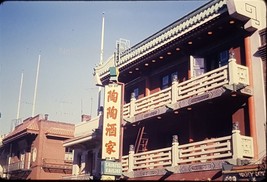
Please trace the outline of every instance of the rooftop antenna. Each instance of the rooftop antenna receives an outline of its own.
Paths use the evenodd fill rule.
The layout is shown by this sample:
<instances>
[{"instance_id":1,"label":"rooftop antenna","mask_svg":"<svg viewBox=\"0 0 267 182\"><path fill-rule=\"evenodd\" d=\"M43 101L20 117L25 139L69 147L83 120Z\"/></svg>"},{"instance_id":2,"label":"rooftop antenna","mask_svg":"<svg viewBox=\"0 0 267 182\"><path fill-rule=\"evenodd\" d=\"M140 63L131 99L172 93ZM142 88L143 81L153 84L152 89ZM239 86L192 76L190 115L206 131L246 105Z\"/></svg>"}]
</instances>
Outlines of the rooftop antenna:
<instances>
[{"instance_id":1,"label":"rooftop antenna","mask_svg":"<svg viewBox=\"0 0 267 182\"><path fill-rule=\"evenodd\" d=\"M102 26L101 41L101 45L100 60L100 65L104 64L103 63L103 57L104 49L103 51L104 47L104 12L101 14L103 15L102 18Z\"/></svg>"},{"instance_id":2,"label":"rooftop antenna","mask_svg":"<svg viewBox=\"0 0 267 182\"><path fill-rule=\"evenodd\" d=\"M23 73L22 71L21 76L20 87L19 92L18 105L17 110L17 114L16 118L18 121L20 113L21 98L22 89L23 81Z\"/></svg>"},{"instance_id":3,"label":"rooftop antenna","mask_svg":"<svg viewBox=\"0 0 267 182\"><path fill-rule=\"evenodd\" d=\"M35 84L34 95L33 100L32 113L32 117L34 117L35 111L35 106L37 91L38 81L39 71L40 63L40 59L41 55L39 55L37 68L36 79Z\"/></svg>"},{"instance_id":4,"label":"rooftop antenna","mask_svg":"<svg viewBox=\"0 0 267 182\"><path fill-rule=\"evenodd\" d=\"M83 114L83 101L81 97L81 117Z\"/></svg>"},{"instance_id":5,"label":"rooftop antenna","mask_svg":"<svg viewBox=\"0 0 267 182\"><path fill-rule=\"evenodd\" d=\"M93 98L91 96L91 106L90 110L91 108L90 113L91 117L92 115L92 108L93 104L92 106Z\"/></svg>"}]
</instances>

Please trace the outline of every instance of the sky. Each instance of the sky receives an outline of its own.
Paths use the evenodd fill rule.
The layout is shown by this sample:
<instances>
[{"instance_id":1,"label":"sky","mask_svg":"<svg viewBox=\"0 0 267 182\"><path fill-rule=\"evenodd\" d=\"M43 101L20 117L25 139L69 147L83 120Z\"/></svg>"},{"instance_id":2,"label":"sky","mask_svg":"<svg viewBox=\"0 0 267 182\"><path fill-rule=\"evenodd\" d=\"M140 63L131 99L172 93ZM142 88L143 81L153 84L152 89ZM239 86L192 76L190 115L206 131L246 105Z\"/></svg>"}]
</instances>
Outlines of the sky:
<instances>
[{"instance_id":1,"label":"sky","mask_svg":"<svg viewBox=\"0 0 267 182\"><path fill-rule=\"evenodd\" d=\"M101 43L102 16L104 12L105 21L104 50L104 63L115 51L116 41L122 38L130 41L130 46L133 46L177 20L208 2L207 0L179 0L175 1L72 1L7 1L0 4L0 127L0 135L10 133L11 123L17 116L18 104L20 95L20 103L19 116L22 120L32 116L32 112L38 61L40 54L40 61L34 114L48 114L50 120L76 124L80 122L82 114L88 114L95 118L97 114L97 97L98 89L93 78L93 69L99 64Z\"/></svg>"}]
</instances>

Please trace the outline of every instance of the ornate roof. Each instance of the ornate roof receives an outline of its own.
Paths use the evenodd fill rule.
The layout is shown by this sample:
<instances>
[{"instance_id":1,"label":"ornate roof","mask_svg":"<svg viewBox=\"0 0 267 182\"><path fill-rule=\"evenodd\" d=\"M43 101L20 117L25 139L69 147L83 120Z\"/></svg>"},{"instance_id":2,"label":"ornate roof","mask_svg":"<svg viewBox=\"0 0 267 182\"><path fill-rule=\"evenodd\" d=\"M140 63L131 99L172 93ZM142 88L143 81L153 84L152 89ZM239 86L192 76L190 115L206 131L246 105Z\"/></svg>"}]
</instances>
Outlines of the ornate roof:
<instances>
[{"instance_id":1,"label":"ornate roof","mask_svg":"<svg viewBox=\"0 0 267 182\"><path fill-rule=\"evenodd\" d=\"M121 53L119 62L116 63L116 66L120 69L129 64L134 62L143 56L152 52L180 37L207 22L217 17L223 13L227 11L226 0L213 0L185 16L156 33L144 40L132 47L128 49ZM112 55L103 65L98 65L95 69L95 75L102 77L108 75L109 67L115 66L114 55Z\"/></svg>"},{"instance_id":2,"label":"ornate roof","mask_svg":"<svg viewBox=\"0 0 267 182\"><path fill-rule=\"evenodd\" d=\"M101 84L99 82L100 78L103 79L109 75L109 68L116 66L120 71L127 66L131 65L151 54L161 50L183 37L187 35L201 27L218 18L225 15L239 20L244 22L244 29L249 32L252 32L266 27L266 17L262 15L266 13L266 4L262 1L252 1L246 0L242 1L238 0L211 0L211 1L202 6L194 11L188 14L144 40L130 48L120 53L120 57L118 61L116 60L115 55L111 56L105 63L97 66L94 70L94 74L97 80L97 84Z\"/></svg>"}]
</instances>

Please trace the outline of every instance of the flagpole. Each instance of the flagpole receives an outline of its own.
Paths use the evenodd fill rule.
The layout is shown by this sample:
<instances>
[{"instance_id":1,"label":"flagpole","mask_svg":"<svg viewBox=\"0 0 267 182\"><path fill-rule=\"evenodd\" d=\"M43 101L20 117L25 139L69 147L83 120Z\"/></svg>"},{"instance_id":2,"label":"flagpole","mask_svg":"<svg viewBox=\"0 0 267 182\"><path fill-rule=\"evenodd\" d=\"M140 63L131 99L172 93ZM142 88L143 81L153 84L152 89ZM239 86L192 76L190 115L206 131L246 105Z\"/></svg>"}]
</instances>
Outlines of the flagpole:
<instances>
[{"instance_id":1,"label":"flagpole","mask_svg":"<svg viewBox=\"0 0 267 182\"><path fill-rule=\"evenodd\" d=\"M32 113L32 117L34 117L35 111L36 96L37 94L38 81L39 71L40 63L40 59L41 55L39 55L37 68L36 77L35 85L34 94L33 100Z\"/></svg>"},{"instance_id":2,"label":"flagpole","mask_svg":"<svg viewBox=\"0 0 267 182\"><path fill-rule=\"evenodd\" d=\"M104 12L101 14L103 15L102 18L102 27L101 40L101 44L100 59L100 65L104 64L103 63L103 59L104 47L104 22L105 24L104 19ZM101 98L101 90L102 90L101 86L99 86L98 91L98 115L100 115L101 111L100 112Z\"/></svg>"},{"instance_id":3,"label":"flagpole","mask_svg":"<svg viewBox=\"0 0 267 182\"><path fill-rule=\"evenodd\" d=\"M104 64L103 63L103 59L104 47L104 12L101 14L103 14L102 21L102 26L101 41L101 45L100 60L100 65Z\"/></svg>"},{"instance_id":4,"label":"flagpole","mask_svg":"<svg viewBox=\"0 0 267 182\"><path fill-rule=\"evenodd\" d=\"M20 111L21 100L21 96L23 81L23 73L22 71L21 76L20 86L19 93L18 104L17 111L17 115L16 119L18 120L19 119Z\"/></svg>"}]
</instances>

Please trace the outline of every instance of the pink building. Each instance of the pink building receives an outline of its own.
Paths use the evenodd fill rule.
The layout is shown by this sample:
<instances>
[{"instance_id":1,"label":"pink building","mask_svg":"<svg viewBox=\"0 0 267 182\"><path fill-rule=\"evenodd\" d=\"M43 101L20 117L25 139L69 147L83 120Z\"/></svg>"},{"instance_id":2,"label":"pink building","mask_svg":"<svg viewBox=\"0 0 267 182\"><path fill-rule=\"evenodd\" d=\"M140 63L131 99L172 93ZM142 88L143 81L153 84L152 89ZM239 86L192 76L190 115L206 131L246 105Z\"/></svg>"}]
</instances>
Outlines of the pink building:
<instances>
[{"instance_id":1,"label":"pink building","mask_svg":"<svg viewBox=\"0 0 267 182\"><path fill-rule=\"evenodd\" d=\"M2 156L4 153L6 157L5 164L1 164L4 166L4 172L7 176L8 179L57 179L61 179L64 175L72 173L72 152L67 148L63 148L63 141L73 137L74 129L74 124L65 123L61 122L48 120L48 116L43 117L40 115L37 116L26 119L15 127L13 131L6 135L3 139L3 145L1 146Z\"/></svg>"}]
</instances>

